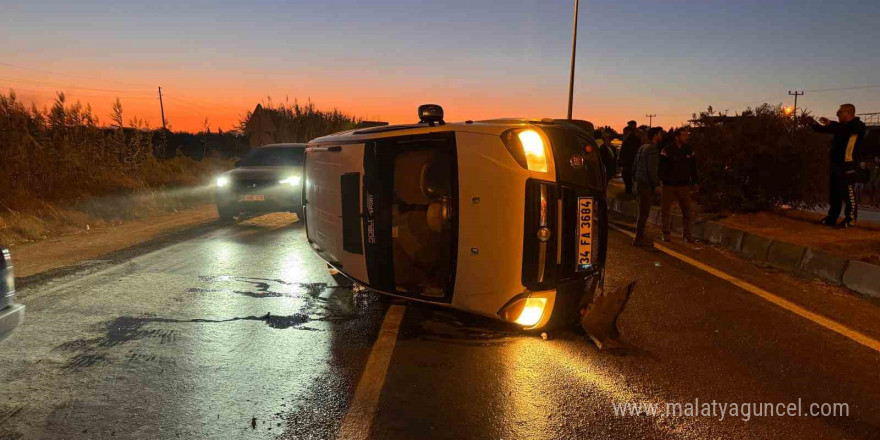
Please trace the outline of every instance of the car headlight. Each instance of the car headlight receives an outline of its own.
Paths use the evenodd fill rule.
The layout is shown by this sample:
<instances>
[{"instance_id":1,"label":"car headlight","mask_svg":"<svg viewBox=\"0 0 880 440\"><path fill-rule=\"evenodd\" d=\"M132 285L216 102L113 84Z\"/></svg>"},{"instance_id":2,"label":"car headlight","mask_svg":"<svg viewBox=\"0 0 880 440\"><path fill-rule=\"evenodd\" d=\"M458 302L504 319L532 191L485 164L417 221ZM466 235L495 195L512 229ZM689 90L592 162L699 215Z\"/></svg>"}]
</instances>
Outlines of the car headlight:
<instances>
[{"instance_id":1,"label":"car headlight","mask_svg":"<svg viewBox=\"0 0 880 440\"><path fill-rule=\"evenodd\" d=\"M301 182L301 176L292 176L287 178L286 178L279 181L280 184L286 184L292 186L298 186Z\"/></svg>"},{"instance_id":2,"label":"car headlight","mask_svg":"<svg viewBox=\"0 0 880 440\"><path fill-rule=\"evenodd\" d=\"M216 186L220 188L225 187L230 183L229 178L224 176L223 176L216 178Z\"/></svg>"},{"instance_id":3,"label":"car headlight","mask_svg":"<svg viewBox=\"0 0 880 440\"><path fill-rule=\"evenodd\" d=\"M531 171L542 172L548 172L548 165L546 151L547 146L542 135L533 129L524 129L522 130L512 130L505 132L502 136L503 142L514 158L522 167Z\"/></svg>"}]
</instances>

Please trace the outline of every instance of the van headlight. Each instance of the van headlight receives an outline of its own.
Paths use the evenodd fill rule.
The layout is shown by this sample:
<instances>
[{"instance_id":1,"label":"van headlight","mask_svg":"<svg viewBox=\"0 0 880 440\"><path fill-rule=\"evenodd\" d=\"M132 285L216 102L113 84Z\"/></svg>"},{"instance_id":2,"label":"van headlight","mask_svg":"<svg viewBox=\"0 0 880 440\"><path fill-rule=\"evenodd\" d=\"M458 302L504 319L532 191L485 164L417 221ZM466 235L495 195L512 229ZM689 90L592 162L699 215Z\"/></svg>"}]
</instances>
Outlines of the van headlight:
<instances>
[{"instance_id":1,"label":"van headlight","mask_svg":"<svg viewBox=\"0 0 880 440\"><path fill-rule=\"evenodd\" d=\"M555 292L546 291L542 292L534 292L516 299L507 304L499 313L503 319L521 326L525 329L532 329L539 325L545 324L553 307L554 303Z\"/></svg>"},{"instance_id":2,"label":"van headlight","mask_svg":"<svg viewBox=\"0 0 880 440\"><path fill-rule=\"evenodd\" d=\"M510 130L502 134L502 139L505 145L516 161L524 168L531 171L540 172L548 172L547 151L547 143L542 135L537 131L533 129L517 129Z\"/></svg>"},{"instance_id":3,"label":"van headlight","mask_svg":"<svg viewBox=\"0 0 880 440\"><path fill-rule=\"evenodd\" d=\"M228 186L229 182L229 178L224 176L221 176L216 179L216 185L218 188L222 188Z\"/></svg>"},{"instance_id":4,"label":"van headlight","mask_svg":"<svg viewBox=\"0 0 880 440\"><path fill-rule=\"evenodd\" d=\"M298 186L301 182L301 176L291 176L286 178L279 181L280 184L284 184L292 186Z\"/></svg>"}]
</instances>

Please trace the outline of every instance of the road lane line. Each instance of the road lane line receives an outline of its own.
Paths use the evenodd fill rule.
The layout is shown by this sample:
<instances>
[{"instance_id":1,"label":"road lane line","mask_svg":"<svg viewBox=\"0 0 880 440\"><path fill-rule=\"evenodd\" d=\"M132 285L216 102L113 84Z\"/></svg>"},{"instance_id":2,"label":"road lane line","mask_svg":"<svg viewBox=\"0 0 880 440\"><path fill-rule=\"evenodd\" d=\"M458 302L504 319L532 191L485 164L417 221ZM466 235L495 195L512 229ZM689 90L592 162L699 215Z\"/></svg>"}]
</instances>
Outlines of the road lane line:
<instances>
[{"instance_id":1,"label":"road lane line","mask_svg":"<svg viewBox=\"0 0 880 440\"><path fill-rule=\"evenodd\" d=\"M405 310L405 306L394 304L387 311L377 339L372 349L352 400L351 406L342 421L337 438L347 440L360 440L368 438L373 419L384 384L387 372Z\"/></svg>"},{"instance_id":2,"label":"road lane line","mask_svg":"<svg viewBox=\"0 0 880 440\"><path fill-rule=\"evenodd\" d=\"M687 256L655 242L654 247L664 253L711 274L782 308L798 315L867 347L880 352L880 342L862 333L852 329L836 321L811 311L790 301L761 288ZM636 237L633 233L617 226L609 224L610 227L630 237Z\"/></svg>"}]
</instances>

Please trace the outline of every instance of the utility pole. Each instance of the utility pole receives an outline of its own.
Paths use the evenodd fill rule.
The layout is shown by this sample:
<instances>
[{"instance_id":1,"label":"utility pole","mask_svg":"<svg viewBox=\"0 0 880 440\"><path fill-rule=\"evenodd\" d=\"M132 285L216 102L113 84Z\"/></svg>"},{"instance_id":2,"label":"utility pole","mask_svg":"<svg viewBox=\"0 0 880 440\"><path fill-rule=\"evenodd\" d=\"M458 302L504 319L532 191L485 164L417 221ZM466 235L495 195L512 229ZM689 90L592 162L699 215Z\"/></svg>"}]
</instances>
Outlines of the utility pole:
<instances>
[{"instance_id":1,"label":"utility pole","mask_svg":"<svg viewBox=\"0 0 880 440\"><path fill-rule=\"evenodd\" d=\"M163 131L167 130L166 129L166 124L164 112L164 107L162 97L162 93L161 86L159 86L158 89L159 98L160 102L160 110L161 114Z\"/></svg>"},{"instance_id":2,"label":"utility pole","mask_svg":"<svg viewBox=\"0 0 880 440\"><path fill-rule=\"evenodd\" d=\"M800 96L804 95L804 91L800 91L800 92L796 91L792 92L792 91L787 92L790 96L794 96L794 105L792 113L793 117L796 119L797 104L797 100L798 96Z\"/></svg>"},{"instance_id":3,"label":"utility pole","mask_svg":"<svg viewBox=\"0 0 880 440\"><path fill-rule=\"evenodd\" d=\"M572 51L570 69L570 77L567 118L570 120L572 119L573 95L573 91L575 70L576 46L577 36L577 28L578 14L579 0L575 0L574 5L573 31L572 44Z\"/></svg>"},{"instance_id":4,"label":"utility pole","mask_svg":"<svg viewBox=\"0 0 880 440\"><path fill-rule=\"evenodd\" d=\"M655 114L647 114L644 116L649 118L649 126L648 124L649 130L652 126L652 118L658 116Z\"/></svg>"}]
</instances>

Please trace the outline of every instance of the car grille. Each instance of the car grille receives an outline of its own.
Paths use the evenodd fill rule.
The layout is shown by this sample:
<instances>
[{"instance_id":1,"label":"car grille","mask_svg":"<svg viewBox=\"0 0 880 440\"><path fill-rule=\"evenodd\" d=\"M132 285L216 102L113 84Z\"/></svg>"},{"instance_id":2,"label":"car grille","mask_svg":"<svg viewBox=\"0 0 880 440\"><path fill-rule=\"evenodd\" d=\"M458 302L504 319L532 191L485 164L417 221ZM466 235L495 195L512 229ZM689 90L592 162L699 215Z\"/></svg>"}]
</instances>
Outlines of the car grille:
<instances>
[{"instance_id":1,"label":"car grille","mask_svg":"<svg viewBox=\"0 0 880 440\"><path fill-rule=\"evenodd\" d=\"M607 207L601 195L590 189L576 188L530 179L526 185L526 203L524 227L522 278L523 285L531 290L541 290L552 289L558 284L570 279L581 278L593 269L577 272L578 206L578 197L594 197L596 210L594 216L596 240L593 245L593 268L602 266L605 260L607 237L605 225L607 221ZM536 232L543 226L551 230L551 237L542 245ZM545 206L545 217L542 221L541 206Z\"/></svg>"},{"instance_id":2,"label":"car grille","mask_svg":"<svg viewBox=\"0 0 880 440\"><path fill-rule=\"evenodd\" d=\"M259 179L244 179L234 181L232 187L238 192L252 192L262 190L277 185L277 181L273 180Z\"/></svg>"}]
</instances>

